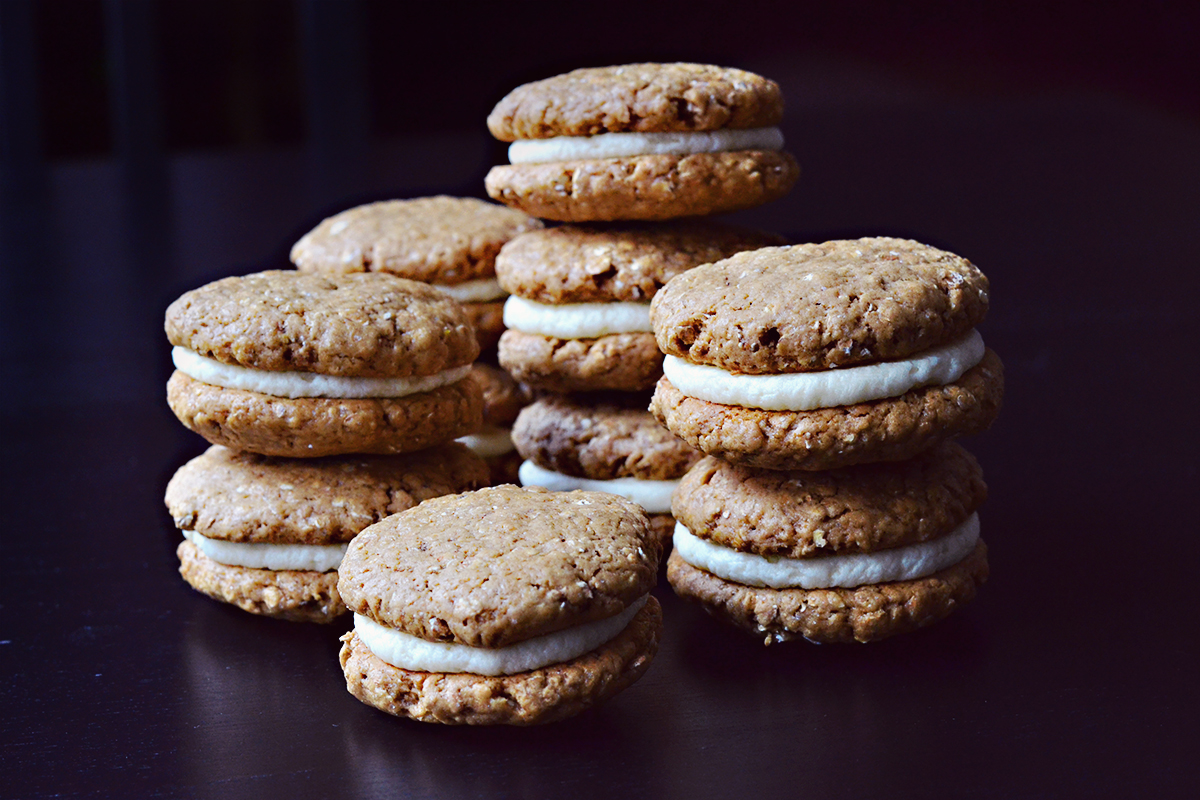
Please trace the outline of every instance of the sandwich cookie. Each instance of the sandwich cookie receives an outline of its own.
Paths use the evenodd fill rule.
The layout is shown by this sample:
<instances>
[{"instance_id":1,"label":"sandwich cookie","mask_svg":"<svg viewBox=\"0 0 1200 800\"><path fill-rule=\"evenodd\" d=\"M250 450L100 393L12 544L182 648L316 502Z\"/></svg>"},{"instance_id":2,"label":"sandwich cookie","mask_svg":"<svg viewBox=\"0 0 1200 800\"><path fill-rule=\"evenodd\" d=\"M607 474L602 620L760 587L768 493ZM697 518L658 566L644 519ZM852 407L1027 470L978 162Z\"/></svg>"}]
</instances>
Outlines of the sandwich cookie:
<instances>
[{"instance_id":1,"label":"sandwich cookie","mask_svg":"<svg viewBox=\"0 0 1200 800\"><path fill-rule=\"evenodd\" d=\"M675 279L653 300L652 317L658 345L668 355L650 407L655 416L677 435L704 452L732 462L773 469L828 469L855 463L906 459L946 438L983 431L997 416L1003 392L1003 368L975 330L988 310L988 281L967 259L910 240L875 238L761 249L693 270Z\"/></svg>"},{"instance_id":2,"label":"sandwich cookie","mask_svg":"<svg viewBox=\"0 0 1200 800\"><path fill-rule=\"evenodd\" d=\"M177 549L183 579L198 591L249 612L296 621L328 622L346 610L337 590L337 570L349 542L362 528L433 497L479 488L487 482L487 466L464 446L452 444L437 449L398 456L355 456L312 459L279 459L214 446L179 469L167 486L165 503L185 539Z\"/></svg>"},{"instance_id":3,"label":"sandwich cookie","mask_svg":"<svg viewBox=\"0 0 1200 800\"><path fill-rule=\"evenodd\" d=\"M606 393L598 395L545 395L522 410L513 428L513 438L524 461L520 468L520 482L526 486L539 486L556 491L585 490L609 492L636 502L647 513L653 532L668 545L676 522L671 515L671 496L680 479L702 455L664 428L645 410L648 397L643 394Z\"/></svg>"},{"instance_id":4,"label":"sandwich cookie","mask_svg":"<svg viewBox=\"0 0 1200 800\"><path fill-rule=\"evenodd\" d=\"M340 659L350 692L365 703L395 715L448 724L534 724L571 716L629 686L646 670L657 649L661 625L661 608L649 593L655 583L660 550L639 507L623 498L595 492L556 493L503 486L429 501L367 528L352 542L339 572L339 592L355 616L355 629L344 636Z\"/></svg>"},{"instance_id":5,"label":"sandwich cookie","mask_svg":"<svg viewBox=\"0 0 1200 800\"><path fill-rule=\"evenodd\" d=\"M971 599L988 576L986 548L979 536L977 509L987 496L977 461L956 443L944 442L908 461L867 464L820 472L758 470L706 457L684 476L672 506L678 523L666 577L679 596L701 604L715 616L764 638L765 645L801 637L817 642L873 641L920 628L943 618Z\"/></svg>"},{"instance_id":6,"label":"sandwich cookie","mask_svg":"<svg viewBox=\"0 0 1200 800\"><path fill-rule=\"evenodd\" d=\"M495 279L494 260L502 245L516 235L542 227L541 222L519 211L477 199L439 196L413 199L384 201L351 208L323 221L292 246L291 259L299 270L325 273L382 272L432 284L461 302L477 335L482 353L494 353L496 343L503 330L502 309L505 294Z\"/></svg>"},{"instance_id":7,"label":"sandwich cookie","mask_svg":"<svg viewBox=\"0 0 1200 800\"><path fill-rule=\"evenodd\" d=\"M476 431L481 426L481 390L469 370L479 348L460 303L426 284L377 273L324 275L285 271L271 271L220 280L185 294L168 307L165 326L176 368L168 384L168 402L180 421L212 443L272 456L309 457L350 453L393 453L414 451Z\"/></svg>"},{"instance_id":8,"label":"sandwich cookie","mask_svg":"<svg viewBox=\"0 0 1200 800\"><path fill-rule=\"evenodd\" d=\"M496 367L477 362L471 368L482 389L483 403L483 427L477 433L459 437L458 441L466 445L489 464L491 475L490 485L517 483L521 457L515 447L512 436L512 427L520 412L532 399L528 388L518 383L506 372Z\"/></svg>"},{"instance_id":9,"label":"sandwich cookie","mask_svg":"<svg viewBox=\"0 0 1200 800\"><path fill-rule=\"evenodd\" d=\"M648 220L712 214L756 206L783 197L800 175L796 160L784 150L780 128L784 103L777 83L739 69L689 63L647 63L578 70L518 87L500 101L486 120L493 137L510 143L509 165L493 167L484 180L490 197L541 218L563 221Z\"/></svg>"},{"instance_id":10,"label":"sandwich cookie","mask_svg":"<svg viewBox=\"0 0 1200 800\"><path fill-rule=\"evenodd\" d=\"M610 390L639 391L651 389L661 373L663 359L650 329L650 299L672 278L692 268L748 250L784 242L779 236L711 222L684 221L661 223L628 223L621 225L568 225L527 233L507 243L496 260L497 278L511 295L504 306L505 331L499 346L499 363L518 380L539 389L557 392Z\"/></svg>"}]
</instances>

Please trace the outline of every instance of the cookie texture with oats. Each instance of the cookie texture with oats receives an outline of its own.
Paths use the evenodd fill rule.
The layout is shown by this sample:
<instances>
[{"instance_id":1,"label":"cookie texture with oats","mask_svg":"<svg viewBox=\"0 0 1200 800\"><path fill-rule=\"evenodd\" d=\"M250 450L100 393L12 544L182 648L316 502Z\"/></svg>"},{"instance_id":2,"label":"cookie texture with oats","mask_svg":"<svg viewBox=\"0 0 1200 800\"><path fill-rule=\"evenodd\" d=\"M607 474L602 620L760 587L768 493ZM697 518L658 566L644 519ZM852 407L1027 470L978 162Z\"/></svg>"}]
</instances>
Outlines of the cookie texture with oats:
<instances>
[{"instance_id":1,"label":"cookie texture with oats","mask_svg":"<svg viewBox=\"0 0 1200 800\"><path fill-rule=\"evenodd\" d=\"M701 458L701 454L658 423L646 409L648 397L642 393L614 393L589 395L545 395L523 409L513 429L514 442L522 456L543 468L575 477L603 480L630 478L645 480L677 480Z\"/></svg>"},{"instance_id":2,"label":"cookie texture with oats","mask_svg":"<svg viewBox=\"0 0 1200 800\"><path fill-rule=\"evenodd\" d=\"M647 302L672 278L696 266L718 261L742 251L785 244L781 236L710 221L682 220L656 223L594 224L562 225L525 234L504 245L496 261L496 275L507 292L532 301L547 304L595 302Z\"/></svg>"},{"instance_id":3,"label":"cookie texture with oats","mask_svg":"<svg viewBox=\"0 0 1200 800\"><path fill-rule=\"evenodd\" d=\"M960 562L925 578L839 589L773 589L748 586L724 580L687 563L673 551L667 563L667 580L681 598L698 603L715 617L762 637L767 645L800 638L819 643L871 642L914 631L941 620L973 599L989 575L986 546L981 540L972 554Z\"/></svg>"},{"instance_id":4,"label":"cookie texture with oats","mask_svg":"<svg viewBox=\"0 0 1200 800\"><path fill-rule=\"evenodd\" d=\"M306 458L354 453L396 454L420 450L478 431L482 425L482 399L480 387L473 374L455 383L434 390L393 399L281 398L251 391L223 388L199 382L177 370L167 382L167 404L184 425L212 443L264 455Z\"/></svg>"},{"instance_id":5,"label":"cookie texture with oats","mask_svg":"<svg viewBox=\"0 0 1200 800\"><path fill-rule=\"evenodd\" d=\"M549 492L506 485L428 501L367 528L352 541L339 570L339 591L350 609L386 626L431 641L495 648L618 614L655 586L660 551L644 513L635 503L601 492Z\"/></svg>"},{"instance_id":6,"label":"cookie texture with oats","mask_svg":"<svg viewBox=\"0 0 1200 800\"><path fill-rule=\"evenodd\" d=\"M343 636L340 659L349 692L365 703L393 715L442 724L497 724L530 725L560 720L579 713L625 689L643 675L657 651L661 632L662 617L659 602L652 596L619 635L594 650L575 659L513 675L484 676L461 673L435 673L400 669L377 658L352 631Z\"/></svg>"},{"instance_id":7,"label":"cookie texture with oats","mask_svg":"<svg viewBox=\"0 0 1200 800\"><path fill-rule=\"evenodd\" d=\"M376 202L345 210L322 221L292 246L291 259L299 270L327 273L382 272L429 283L452 285L493 276L495 257L503 245L517 235L543 227L540 221L522 212L480 199L439 196Z\"/></svg>"},{"instance_id":8,"label":"cookie texture with oats","mask_svg":"<svg viewBox=\"0 0 1200 800\"><path fill-rule=\"evenodd\" d=\"M988 310L988 281L981 271L965 258L908 239L868 238L754 250L686 272L654 297L650 316L662 352L690 361L748 375L812 371L907 357L963 336L983 320Z\"/></svg>"},{"instance_id":9,"label":"cookie texture with oats","mask_svg":"<svg viewBox=\"0 0 1200 800\"><path fill-rule=\"evenodd\" d=\"M482 460L463 445L450 443L440 447L399 456L356 455L313 459L276 458L214 446L181 467L166 486L165 503L178 529L193 531L209 539L246 543L330 545L347 542L365 527L434 497L480 488L488 482L488 469Z\"/></svg>"},{"instance_id":10,"label":"cookie texture with oats","mask_svg":"<svg viewBox=\"0 0 1200 800\"><path fill-rule=\"evenodd\" d=\"M799 179L800 168L792 154L783 151L743 150L681 155L647 155L613 158L494 166L485 177L485 187L490 197L507 205L543 219L570 222L629 220L660 220L731 212L755 207L785 196Z\"/></svg>"},{"instance_id":11,"label":"cookie texture with oats","mask_svg":"<svg viewBox=\"0 0 1200 800\"><path fill-rule=\"evenodd\" d=\"M223 363L267 371L296 371L343 377L422 377L471 362L480 354L472 327L459 303L426 284L380 273L360 273L325 275L290 271L270 271L222 279L185 293L168 307L164 326L170 343Z\"/></svg>"},{"instance_id":12,"label":"cookie texture with oats","mask_svg":"<svg viewBox=\"0 0 1200 800\"><path fill-rule=\"evenodd\" d=\"M509 328L501 337L498 349L499 362L515 379L536 389L554 392L577 392L610 390L635 392L649 390L662 374L662 356L651 333L641 332L613 334L589 339L562 339L520 332Z\"/></svg>"},{"instance_id":13,"label":"cookie texture with oats","mask_svg":"<svg viewBox=\"0 0 1200 800\"><path fill-rule=\"evenodd\" d=\"M957 443L945 442L906 461L875 463L822 471L772 471L733 465L708 456L685 475L673 497L672 510L676 518L696 537L733 550L771 557L805 558L848 553L868 553L928 541L946 535L967 520L986 500L987 490L977 460Z\"/></svg>"},{"instance_id":14,"label":"cookie texture with oats","mask_svg":"<svg viewBox=\"0 0 1200 800\"><path fill-rule=\"evenodd\" d=\"M488 116L487 126L494 137L503 141L548 138L558 136L587 136L611 132L677 132L776 126L782 120L783 100L778 84L748 71L711 65L688 63L643 63L582 69L522 85L505 96Z\"/></svg>"},{"instance_id":15,"label":"cookie texture with oats","mask_svg":"<svg viewBox=\"0 0 1200 800\"><path fill-rule=\"evenodd\" d=\"M267 570L225 565L209 559L192 542L184 541L177 548L180 574L191 587L214 599L231 604L247 612L291 621L329 623L347 611L337 592L337 573L293 570Z\"/></svg>"},{"instance_id":16,"label":"cookie texture with oats","mask_svg":"<svg viewBox=\"0 0 1200 800\"><path fill-rule=\"evenodd\" d=\"M696 449L731 463L777 470L822 470L875 461L895 461L909 458L946 439L979 433L987 429L999 414L1003 395L1003 368L999 358L989 348L982 361L951 384L919 387L897 397L844 406L803 411L772 411L719 404L683 395L664 375L657 384L649 409L662 424Z\"/></svg>"}]
</instances>

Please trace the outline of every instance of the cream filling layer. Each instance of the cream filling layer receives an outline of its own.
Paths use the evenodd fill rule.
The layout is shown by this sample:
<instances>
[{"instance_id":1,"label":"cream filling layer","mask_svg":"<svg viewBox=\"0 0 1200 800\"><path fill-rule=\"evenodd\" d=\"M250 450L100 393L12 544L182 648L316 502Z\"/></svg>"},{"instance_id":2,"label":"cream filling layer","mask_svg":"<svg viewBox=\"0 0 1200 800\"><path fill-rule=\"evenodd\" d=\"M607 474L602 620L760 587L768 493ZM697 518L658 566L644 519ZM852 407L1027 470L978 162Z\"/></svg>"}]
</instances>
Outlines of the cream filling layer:
<instances>
[{"instance_id":1,"label":"cream filling layer","mask_svg":"<svg viewBox=\"0 0 1200 800\"><path fill-rule=\"evenodd\" d=\"M671 497L680 480L645 480L628 477L604 480L574 477L543 468L527 459L519 466L518 475L523 486L538 486L554 491L584 490L605 492L623 497L638 504L648 513L669 513L671 509Z\"/></svg>"},{"instance_id":2,"label":"cream filling layer","mask_svg":"<svg viewBox=\"0 0 1200 800\"><path fill-rule=\"evenodd\" d=\"M510 145L508 155L511 164L519 164L614 158L656 154L679 155L747 150L780 151L784 146L784 137L778 126L749 129L726 129L692 132L622 132L604 133L591 136L566 136L543 139L527 139L515 141Z\"/></svg>"},{"instance_id":3,"label":"cream filling layer","mask_svg":"<svg viewBox=\"0 0 1200 800\"><path fill-rule=\"evenodd\" d=\"M589 652L617 636L647 601L645 595L615 616L569 628L499 648L481 648L454 643L432 642L377 623L367 617L354 613L354 629L359 638L372 653L385 662L402 669L426 672L467 673L492 676L514 674L570 660Z\"/></svg>"},{"instance_id":4,"label":"cream filling layer","mask_svg":"<svg viewBox=\"0 0 1200 800\"><path fill-rule=\"evenodd\" d=\"M328 545L276 544L264 543L243 543L212 539L186 529L182 534L206 556L219 564L269 570L291 570L323 572L337 569L347 549L348 544Z\"/></svg>"},{"instance_id":5,"label":"cream filling layer","mask_svg":"<svg viewBox=\"0 0 1200 800\"><path fill-rule=\"evenodd\" d=\"M267 371L226 364L200 355L178 345L172 349L172 361L180 371L200 382L225 388L258 392L272 396L292 399L314 397L353 399L372 398L398 398L429 391L458 382L470 374L470 363L427 376L386 378L342 377L292 371Z\"/></svg>"},{"instance_id":6,"label":"cream filling layer","mask_svg":"<svg viewBox=\"0 0 1200 800\"><path fill-rule=\"evenodd\" d=\"M432 284L436 289L462 303L478 303L498 300L508 294L500 285L496 278L484 278L451 285L439 284Z\"/></svg>"},{"instance_id":7,"label":"cream filling layer","mask_svg":"<svg viewBox=\"0 0 1200 800\"><path fill-rule=\"evenodd\" d=\"M672 545L683 560L718 577L745 585L758 587L815 589L828 588L850 588L863 585L915 579L934 573L959 562L972 552L979 538L978 514L973 514L949 534L933 540L871 553L852 553L805 558L767 557L737 551L698 538L680 523L676 524Z\"/></svg>"},{"instance_id":8,"label":"cream filling layer","mask_svg":"<svg viewBox=\"0 0 1200 800\"><path fill-rule=\"evenodd\" d=\"M899 396L915 388L928 385L944 385L956 380L982 360L986 348L978 332L973 330L958 341L925 351L907 359L812 372L759 375L731 373L713 366L693 364L671 355L665 357L664 374L684 395L714 403L767 410L802 411L840 406Z\"/></svg>"},{"instance_id":9,"label":"cream filling layer","mask_svg":"<svg viewBox=\"0 0 1200 800\"><path fill-rule=\"evenodd\" d=\"M653 332L650 320L650 302L597 302L554 305L539 303L511 295L504 305L503 318L506 327L522 332L563 339L582 339L622 333L641 332Z\"/></svg>"},{"instance_id":10,"label":"cream filling layer","mask_svg":"<svg viewBox=\"0 0 1200 800\"><path fill-rule=\"evenodd\" d=\"M488 426L476 433L461 437L455 440L465 445L482 458L491 458L505 454L514 450L515 446L511 436L511 429L494 426Z\"/></svg>"}]
</instances>

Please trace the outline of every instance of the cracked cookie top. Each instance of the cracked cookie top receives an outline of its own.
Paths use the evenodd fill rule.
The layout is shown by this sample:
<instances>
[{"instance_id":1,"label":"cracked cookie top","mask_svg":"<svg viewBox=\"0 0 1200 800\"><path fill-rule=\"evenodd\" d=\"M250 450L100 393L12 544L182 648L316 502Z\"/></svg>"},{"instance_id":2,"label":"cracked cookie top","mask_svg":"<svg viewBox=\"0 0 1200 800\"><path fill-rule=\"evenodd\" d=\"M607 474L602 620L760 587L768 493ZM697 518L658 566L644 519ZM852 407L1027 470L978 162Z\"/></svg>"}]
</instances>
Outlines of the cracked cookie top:
<instances>
[{"instance_id":1,"label":"cracked cookie top","mask_svg":"<svg viewBox=\"0 0 1200 800\"><path fill-rule=\"evenodd\" d=\"M483 486L488 482L488 465L463 445L450 443L434 449L397 456L355 456L303 459L273 458L214 446L179 469L168 484L164 500L179 529L194 531L206 537L237 542L324 545L350 541L363 528L426 500Z\"/></svg>"},{"instance_id":2,"label":"cracked cookie top","mask_svg":"<svg viewBox=\"0 0 1200 800\"><path fill-rule=\"evenodd\" d=\"M905 357L960 338L982 321L988 309L988 279L967 259L914 241L888 238L867 238L759 249L691 270L679 276L655 296L650 314L659 348L669 355L734 372L757 374L811 371Z\"/></svg>"},{"instance_id":3,"label":"cracked cookie top","mask_svg":"<svg viewBox=\"0 0 1200 800\"><path fill-rule=\"evenodd\" d=\"M318 274L289 271L268 271L222 279L186 293L167 307L165 329L170 343L223 363L270 371L296 371L346 377L404 377L429 375L473 361L480 352L470 322L459 303L427 284L379 273Z\"/></svg>"},{"instance_id":4,"label":"cracked cookie top","mask_svg":"<svg viewBox=\"0 0 1200 800\"><path fill-rule=\"evenodd\" d=\"M493 276L495 258L503 244L517 235L543 226L540 221L518 210L472 198L438 196L412 199L383 201L351 208L324 220L292 246L291 259L300 270L332 273L384 271L413 280L449 285Z\"/></svg>"},{"instance_id":5,"label":"cracked cookie top","mask_svg":"<svg viewBox=\"0 0 1200 800\"><path fill-rule=\"evenodd\" d=\"M671 278L699 265L718 261L742 251L783 244L786 240L776 235L720 223L690 220L678 222L568 225L531 232L515 238L503 247L496 261L496 274L504 290L529 300L550 304L617 301L637 302L650 300Z\"/></svg>"},{"instance_id":6,"label":"cracked cookie top","mask_svg":"<svg viewBox=\"0 0 1200 800\"><path fill-rule=\"evenodd\" d=\"M382 624L428 640L498 648L574 625L615 616L655 585L660 550L645 515L636 504L611 494L579 491L555 493L506 485L428 501L367 528L353 540L339 570L339 592L350 609Z\"/></svg>"},{"instance_id":7,"label":"cracked cookie top","mask_svg":"<svg viewBox=\"0 0 1200 800\"><path fill-rule=\"evenodd\" d=\"M488 129L498 140L541 139L559 136L586 136L614 132L677 132L714 130L724 128L754 128L778 125L782 118L783 100L778 84L753 73L733 68L687 63L646 63L593 68L584 68L517 87L497 104L487 119Z\"/></svg>"},{"instance_id":8,"label":"cracked cookie top","mask_svg":"<svg viewBox=\"0 0 1200 800\"><path fill-rule=\"evenodd\" d=\"M865 464L823 471L776 471L733 465L708 455L686 474L675 493L672 510L676 519L698 537L735 550L761 555L801 558L842 553L871 552L933 539L946 534L964 522L986 499L987 490L977 460L957 443L944 442L907 461Z\"/></svg>"}]
</instances>

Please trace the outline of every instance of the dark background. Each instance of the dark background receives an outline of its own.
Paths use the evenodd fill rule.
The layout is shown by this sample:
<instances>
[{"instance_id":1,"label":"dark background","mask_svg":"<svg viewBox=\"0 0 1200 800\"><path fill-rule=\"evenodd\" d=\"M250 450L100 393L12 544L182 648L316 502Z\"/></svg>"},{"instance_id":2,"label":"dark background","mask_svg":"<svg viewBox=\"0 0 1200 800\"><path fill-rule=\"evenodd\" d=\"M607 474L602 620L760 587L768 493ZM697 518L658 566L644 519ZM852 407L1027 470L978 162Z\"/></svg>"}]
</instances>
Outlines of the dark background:
<instances>
[{"instance_id":1,"label":"dark background","mask_svg":"<svg viewBox=\"0 0 1200 800\"><path fill-rule=\"evenodd\" d=\"M392 2L0 0L0 371L3 376L3 526L0 536L0 796L393 796L924 797L937 792L966 797L1197 796L1197 675L1196 372L1200 150L1200 14L1195 3L665 3L426 5ZM174 421L162 397L170 366L161 313L177 294L220 276L286 266L291 243L326 215L367 200L441 193L482 196L482 175L505 155L483 126L490 107L515 85L577 67L640 61L694 60L748 68L779 81L789 104L783 128L803 175L790 197L735 218L804 241L879 234L908 236L967 255L991 277L993 308L982 334L1007 364L1006 408L992 431L965 443L981 460L992 494L981 515L994 575L975 603L930 630L865 647L763 646L660 591L668 626L661 653L645 678L610 704L567 722L536 730L454 730L391 719L356 702L342 688L335 630L259 619L200 597L178 579L173 550L178 537L160 501L167 478L204 444Z\"/></svg>"}]
</instances>

